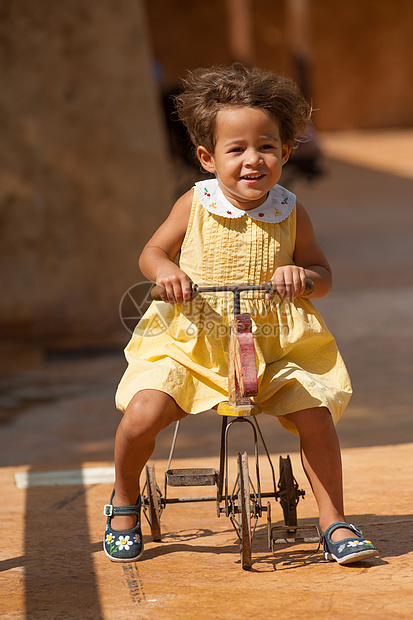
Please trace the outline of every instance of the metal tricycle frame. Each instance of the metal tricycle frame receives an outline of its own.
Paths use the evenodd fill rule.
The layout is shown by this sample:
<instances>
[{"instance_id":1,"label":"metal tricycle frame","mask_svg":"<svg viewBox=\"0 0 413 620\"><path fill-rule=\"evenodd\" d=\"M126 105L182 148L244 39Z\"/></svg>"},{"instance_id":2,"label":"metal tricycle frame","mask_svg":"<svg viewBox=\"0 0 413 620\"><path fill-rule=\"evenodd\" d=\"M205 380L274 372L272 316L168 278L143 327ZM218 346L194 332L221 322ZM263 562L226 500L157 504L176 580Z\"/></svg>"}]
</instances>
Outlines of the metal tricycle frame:
<instances>
[{"instance_id":1,"label":"metal tricycle frame","mask_svg":"<svg viewBox=\"0 0 413 620\"><path fill-rule=\"evenodd\" d=\"M163 495L156 481L154 466L146 466L146 481L142 491L144 513L151 528L152 540L161 541L160 517L167 504L216 501L217 517L222 514L229 517L240 541L241 564L243 569L250 570L252 562L251 546L258 519L267 511L267 534L269 550L274 551L275 542L319 542L320 534L317 526L298 526L296 509L299 499L305 495L305 491L298 488L298 484L293 475L289 456L280 458L280 476L277 489L275 469L256 416L261 409L248 397L257 393L256 372L251 374L251 364L242 364L242 344L235 340L237 319L243 318L244 323L238 321L243 331L246 320L247 343L244 347L247 363L255 355L254 346L250 347L252 335L249 314L240 314L240 294L244 291L264 291L271 294L274 290L272 282L265 285L193 286L193 297L204 292L230 292L234 294L234 319L230 338L229 361L229 378L234 384L230 394L230 402L220 403L216 409L222 417L219 471L211 468L170 469L181 421L176 422L167 468ZM247 452L237 454L237 473L232 491L229 491L229 432L233 424L249 424L253 437L255 469L255 486L249 474ZM167 486L216 486L216 496L200 496L168 497ZM271 472L273 490L262 493L261 486L258 437L259 435ZM269 501L264 506L262 500L272 498L281 503L285 526L271 526L271 505ZM241 348L236 363L235 341ZM317 537L304 535L316 528ZM311 290L313 285L309 280L306 291ZM159 299L155 289L151 296Z\"/></svg>"}]
</instances>

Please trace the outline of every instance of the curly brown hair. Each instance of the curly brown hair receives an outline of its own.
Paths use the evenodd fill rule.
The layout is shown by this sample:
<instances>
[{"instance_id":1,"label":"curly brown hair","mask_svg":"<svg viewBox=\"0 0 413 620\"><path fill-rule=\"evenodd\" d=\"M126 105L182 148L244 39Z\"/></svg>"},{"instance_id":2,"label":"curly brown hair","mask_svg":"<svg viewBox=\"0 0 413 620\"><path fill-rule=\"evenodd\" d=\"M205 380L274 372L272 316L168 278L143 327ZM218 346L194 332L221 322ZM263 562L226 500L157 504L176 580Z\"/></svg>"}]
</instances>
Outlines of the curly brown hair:
<instances>
[{"instance_id":1,"label":"curly brown hair","mask_svg":"<svg viewBox=\"0 0 413 620\"><path fill-rule=\"evenodd\" d=\"M189 73L183 81L183 92L175 97L175 103L178 114L188 131L195 148L201 145L205 147L209 153L213 154L216 140L215 128L218 110L232 106L236 107L245 106L263 109L278 123L282 142L293 146L295 139L303 130L311 115L311 107L302 95L296 83L289 78L272 73L259 68L248 68L238 63L231 66L214 66L210 68L199 68Z\"/></svg>"}]
</instances>

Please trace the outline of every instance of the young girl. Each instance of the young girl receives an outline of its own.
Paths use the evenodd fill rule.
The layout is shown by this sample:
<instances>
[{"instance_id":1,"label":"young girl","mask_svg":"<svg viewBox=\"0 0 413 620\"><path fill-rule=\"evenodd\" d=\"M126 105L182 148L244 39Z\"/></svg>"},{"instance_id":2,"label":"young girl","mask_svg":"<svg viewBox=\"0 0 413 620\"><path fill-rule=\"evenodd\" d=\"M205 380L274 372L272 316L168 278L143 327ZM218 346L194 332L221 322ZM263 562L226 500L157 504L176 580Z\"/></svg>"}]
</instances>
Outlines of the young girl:
<instances>
[{"instance_id":1,"label":"young girl","mask_svg":"<svg viewBox=\"0 0 413 620\"><path fill-rule=\"evenodd\" d=\"M143 551L140 523L140 473L154 450L156 435L172 422L209 409L228 398L228 334L225 329L232 311L232 295L203 294L191 301L191 283L225 285L234 283L259 284L272 280L278 292L272 298L268 294L244 293L242 297L243 310L253 315L259 389L256 399L264 413L277 417L283 426L299 435L303 466L318 504L326 558L345 564L379 554L355 526L345 523L343 500L340 449L334 426L352 395L350 380L334 340L312 303L305 297L306 277L315 283L309 298L321 298L331 290L331 268L315 237L309 216L292 193L277 184L296 139L310 115L310 108L291 80L257 69L235 66L196 70L187 77L184 93L177 98L177 109L190 134L202 167L216 178L198 183L177 201L170 214L144 248L139 262L142 273L160 288L162 301L153 303L139 323L125 352L129 364L117 390L117 406L124 414L116 434L115 451L116 480L110 503L104 509L108 518L103 549L112 561L136 561ZM174 261L180 252L179 267Z\"/></svg>"}]
</instances>

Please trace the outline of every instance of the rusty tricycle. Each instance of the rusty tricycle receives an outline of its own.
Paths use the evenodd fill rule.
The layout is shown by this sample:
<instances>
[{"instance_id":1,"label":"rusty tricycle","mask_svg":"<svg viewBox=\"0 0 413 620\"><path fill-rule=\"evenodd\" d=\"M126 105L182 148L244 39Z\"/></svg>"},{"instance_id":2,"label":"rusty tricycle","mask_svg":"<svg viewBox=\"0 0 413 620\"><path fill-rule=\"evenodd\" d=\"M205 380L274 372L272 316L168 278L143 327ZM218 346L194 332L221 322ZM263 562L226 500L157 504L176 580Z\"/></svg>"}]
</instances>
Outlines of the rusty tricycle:
<instances>
[{"instance_id":1,"label":"rusty tricycle","mask_svg":"<svg viewBox=\"0 0 413 620\"><path fill-rule=\"evenodd\" d=\"M266 512L268 547L273 553L276 543L320 542L321 535L317 525L297 525L297 504L305 494L294 477L289 456L279 458L279 474L277 482L274 466L256 416L261 412L260 406L250 399L258 393L258 385L252 321L250 314L240 312L241 296L242 291L263 291L273 294L273 282L264 285L192 286L193 297L203 293L228 292L234 294L234 316L230 324L228 351L228 401L220 402L217 407L217 413L222 416L219 462L219 469L205 468L174 469L171 465L181 421L176 422L165 478L163 493L157 483L154 465L146 465L146 480L142 492L144 513L150 526L152 541L161 541L161 516L167 505L185 502L216 502L217 517L224 515L229 518L240 541L241 566L245 570L250 570L252 565L252 541L258 520ZM247 452L238 452L235 480L230 484L229 467L229 432L235 424L248 425L251 430L254 450L251 476ZM190 497L168 497L167 487L189 487L215 486L216 491L214 495ZM260 444L270 467L272 482L270 491L262 491L260 476ZM284 526L273 526L271 522L271 506L270 499L275 499L282 506ZM152 291L153 299L161 299L155 286ZM308 279L305 292L311 292L313 283Z\"/></svg>"}]
</instances>

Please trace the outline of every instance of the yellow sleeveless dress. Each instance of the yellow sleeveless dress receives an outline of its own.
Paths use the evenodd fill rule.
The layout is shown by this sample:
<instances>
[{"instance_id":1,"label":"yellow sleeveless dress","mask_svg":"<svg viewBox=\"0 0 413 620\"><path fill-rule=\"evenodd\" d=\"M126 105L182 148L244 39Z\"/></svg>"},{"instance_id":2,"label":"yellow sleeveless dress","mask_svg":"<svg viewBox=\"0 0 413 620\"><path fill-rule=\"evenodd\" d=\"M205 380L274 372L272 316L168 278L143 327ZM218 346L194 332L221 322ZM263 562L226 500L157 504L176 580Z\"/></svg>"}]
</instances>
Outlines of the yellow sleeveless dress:
<instances>
[{"instance_id":1,"label":"yellow sleeveless dress","mask_svg":"<svg viewBox=\"0 0 413 620\"><path fill-rule=\"evenodd\" d=\"M138 391L149 388L160 390L170 395L184 411L194 414L210 409L228 398L228 327L233 311L233 295L229 293L201 294L191 302L175 305L154 301L139 322L125 351L128 366L116 392L116 407L123 412L132 398ZM271 301L265 300L264 294L246 292L241 295L241 312L250 312L253 323L259 391L254 400L260 404L264 413L280 417L280 422L290 431L297 433L295 426L281 416L300 410L315 407L328 407L335 424L344 410L352 393L350 379L335 342L320 315L309 300L298 298L290 302L281 300L276 294ZM260 284L268 282L278 266L293 264L296 223L295 196L278 185L262 207L248 212L238 210L225 200L214 179L196 184L188 227L181 250L180 267L196 284L225 285L237 283Z\"/></svg>"}]
</instances>

